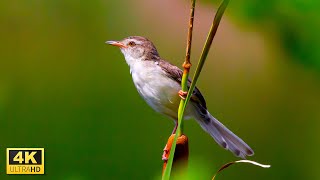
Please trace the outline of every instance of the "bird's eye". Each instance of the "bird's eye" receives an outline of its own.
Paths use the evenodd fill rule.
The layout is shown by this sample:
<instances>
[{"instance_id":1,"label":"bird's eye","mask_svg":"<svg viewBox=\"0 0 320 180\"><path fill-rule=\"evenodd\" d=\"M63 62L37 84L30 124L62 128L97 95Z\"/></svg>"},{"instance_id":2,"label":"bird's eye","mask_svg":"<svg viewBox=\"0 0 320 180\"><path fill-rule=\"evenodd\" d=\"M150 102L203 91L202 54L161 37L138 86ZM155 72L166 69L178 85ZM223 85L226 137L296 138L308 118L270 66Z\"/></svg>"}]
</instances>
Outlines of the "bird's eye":
<instances>
[{"instance_id":1,"label":"bird's eye","mask_svg":"<svg viewBox=\"0 0 320 180\"><path fill-rule=\"evenodd\" d=\"M135 42L131 41L127 44L130 46L135 46L137 44Z\"/></svg>"}]
</instances>

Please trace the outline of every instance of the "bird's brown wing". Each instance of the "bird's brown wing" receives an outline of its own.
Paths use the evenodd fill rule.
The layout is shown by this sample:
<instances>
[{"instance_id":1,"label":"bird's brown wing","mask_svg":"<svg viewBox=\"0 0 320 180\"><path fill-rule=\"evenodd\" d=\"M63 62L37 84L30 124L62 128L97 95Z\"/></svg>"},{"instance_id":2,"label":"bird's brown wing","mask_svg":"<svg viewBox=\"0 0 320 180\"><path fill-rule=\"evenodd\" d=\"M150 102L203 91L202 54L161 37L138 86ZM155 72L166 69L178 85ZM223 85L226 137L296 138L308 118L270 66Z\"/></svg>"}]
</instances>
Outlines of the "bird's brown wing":
<instances>
[{"instance_id":1,"label":"bird's brown wing","mask_svg":"<svg viewBox=\"0 0 320 180\"><path fill-rule=\"evenodd\" d=\"M183 71L179 68L178 67L173 65L166 61L159 58L158 63L159 61L158 65L166 72L167 76L175 81L180 84L182 79ZM196 102L196 104L201 106L203 108L207 109L205 100L200 91L196 86L195 88L192 95L190 100L194 102ZM189 88L191 84L191 80L189 78L188 80L188 88Z\"/></svg>"}]
</instances>

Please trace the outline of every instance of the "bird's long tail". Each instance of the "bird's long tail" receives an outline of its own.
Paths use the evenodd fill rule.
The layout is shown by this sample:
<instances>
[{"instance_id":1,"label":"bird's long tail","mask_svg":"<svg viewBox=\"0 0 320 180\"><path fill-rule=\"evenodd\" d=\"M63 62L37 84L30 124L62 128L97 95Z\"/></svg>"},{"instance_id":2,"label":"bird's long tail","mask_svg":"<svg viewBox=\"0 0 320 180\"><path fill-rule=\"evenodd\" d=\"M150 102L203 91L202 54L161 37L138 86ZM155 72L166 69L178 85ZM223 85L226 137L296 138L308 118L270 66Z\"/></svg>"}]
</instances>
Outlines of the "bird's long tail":
<instances>
[{"instance_id":1,"label":"bird's long tail","mask_svg":"<svg viewBox=\"0 0 320 180\"><path fill-rule=\"evenodd\" d=\"M206 113L203 113L204 111L196 113L197 115L195 118L202 128L213 137L218 144L222 147L228 150L229 150L235 155L244 159L248 156L252 156L254 153L252 149L241 139L237 136L221 123L216 119L206 110L205 109Z\"/></svg>"}]
</instances>

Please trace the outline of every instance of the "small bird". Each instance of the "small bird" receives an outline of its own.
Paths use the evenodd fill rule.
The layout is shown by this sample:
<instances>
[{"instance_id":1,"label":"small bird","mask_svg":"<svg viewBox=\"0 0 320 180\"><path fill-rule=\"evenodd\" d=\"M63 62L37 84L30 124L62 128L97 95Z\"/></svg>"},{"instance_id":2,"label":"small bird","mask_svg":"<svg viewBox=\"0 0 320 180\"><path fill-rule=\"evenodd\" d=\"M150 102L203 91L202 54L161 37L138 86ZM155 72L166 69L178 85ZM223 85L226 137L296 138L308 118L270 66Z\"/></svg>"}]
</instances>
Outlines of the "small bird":
<instances>
[{"instance_id":1,"label":"small bird","mask_svg":"<svg viewBox=\"0 0 320 180\"><path fill-rule=\"evenodd\" d=\"M181 98L185 98L187 93L181 91L181 82L183 71L177 67L162 59L153 43L144 37L138 36L131 36L119 41L106 41L107 44L119 47L124 56L126 61L129 66L134 84L138 92L147 103L156 111L173 119L175 123L175 127L172 133L174 134L177 128L178 108ZM186 108L184 118L187 119L194 118L206 132L210 134L219 145L225 149L230 150L234 155L244 159L248 156L252 156L254 153L252 149L242 140L211 115L207 109L206 102L198 88L196 87ZM188 86L190 86L191 82L189 79Z\"/></svg>"}]
</instances>

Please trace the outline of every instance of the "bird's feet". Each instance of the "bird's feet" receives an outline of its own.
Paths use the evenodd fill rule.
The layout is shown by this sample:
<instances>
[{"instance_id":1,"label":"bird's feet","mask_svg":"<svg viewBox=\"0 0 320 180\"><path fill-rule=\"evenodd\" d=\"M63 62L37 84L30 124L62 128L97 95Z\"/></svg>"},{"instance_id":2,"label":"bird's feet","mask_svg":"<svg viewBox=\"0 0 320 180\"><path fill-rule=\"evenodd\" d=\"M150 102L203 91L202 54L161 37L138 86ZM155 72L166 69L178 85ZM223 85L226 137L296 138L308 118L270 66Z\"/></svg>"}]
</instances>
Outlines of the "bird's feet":
<instances>
[{"instance_id":1,"label":"bird's feet","mask_svg":"<svg viewBox=\"0 0 320 180\"><path fill-rule=\"evenodd\" d=\"M178 93L181 99L185 100L187 96L188 92L186 91L179 90L179 92Z\"/></svg>"},{"instance_id":2,"label":"bird's feet","mask_svg":"<svg viewBox=\"0 0 320 180\"><path fill-rule=\"evenodd\" d=\"M168 159L170 150L167 149L167 145L166 145L163 151L162 158L163 161L167 161Z\"/></svg>"},{"instance_id":3,"label":"bird's feet","mask_svg":"<svg viewBox=\"0 0 320 180\"><path fill-rule=\"evenodd\" d=\"M184 155L188 156L188 140L187 136L183 135L179 137L178 137L177 141L176 150L180 152L180 155ZM165 147L163 151L162 158L163 161L167 162L167 161L169 157L172 145L174 140L175 134L172 134L169 138Z\"/></svg>"},{"instance_id":4,"label":"bird's feet","mask_svg":"<svg viewBox=\"0 0 320 180\"><path fill-rule=\"evenodd\" d=\"M171 135L168 139L167 143L163 151L162 158L163 161L167 161L169 157L171 148L172 146L172 144L174 140L175 134L171 134Z\"/></svg>"},{"instance_id":5,"label":"bird's feet","mask_svg":"<svg viewBox=\"0 0 320 180\"><path fill-rule=\"evenodd\" d=\"M175 134L172 134L169 138L166 145L165 146L163 150L162 159L163 161L167 161L169 157L170 153L170 152L174 138Z\"/></svg>"}]
</instances>

